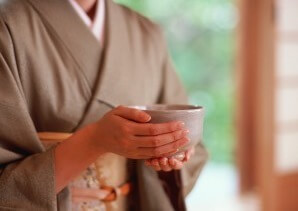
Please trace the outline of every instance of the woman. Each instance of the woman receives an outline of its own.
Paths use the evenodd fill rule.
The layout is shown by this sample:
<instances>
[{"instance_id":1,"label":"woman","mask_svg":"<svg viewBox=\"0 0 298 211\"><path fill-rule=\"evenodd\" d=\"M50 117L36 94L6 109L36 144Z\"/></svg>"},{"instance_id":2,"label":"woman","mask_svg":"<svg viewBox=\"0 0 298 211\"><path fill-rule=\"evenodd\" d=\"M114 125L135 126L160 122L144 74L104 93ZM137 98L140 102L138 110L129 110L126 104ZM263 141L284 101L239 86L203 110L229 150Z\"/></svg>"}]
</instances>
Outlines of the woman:
<instances>
[{"instance_id":1,"label":"woman","mask_svg":"<svg viewBox=\"0 0 298 211\"><path fill-rule=\"evenodd\" d=\"M109 0L104 1L88 0L5 0L0 3L1 14L0 25L0 126L0 209L27 210L185 210L183 198L191 189L206 159L206 154L201 145L196 146L195 155L190 160L191 149L182 161L166 158L188 142L187 131L182 122L174 122L162 124L149 124L150 116L141 111L122 106L113 108L114 105L152 104L159 103L186 103L186 95L170 63L165 44L158 26L136 13ZM42 132L71 133L61 144L46 144L40 140ZM147 160L145 166L143 160L152 157L163 157L159 159ZM157 173L154 169L158 171L162 170L170 173ZM170 171L174 169L181 169L181 171Z\"/></svg>"}]
</instances>

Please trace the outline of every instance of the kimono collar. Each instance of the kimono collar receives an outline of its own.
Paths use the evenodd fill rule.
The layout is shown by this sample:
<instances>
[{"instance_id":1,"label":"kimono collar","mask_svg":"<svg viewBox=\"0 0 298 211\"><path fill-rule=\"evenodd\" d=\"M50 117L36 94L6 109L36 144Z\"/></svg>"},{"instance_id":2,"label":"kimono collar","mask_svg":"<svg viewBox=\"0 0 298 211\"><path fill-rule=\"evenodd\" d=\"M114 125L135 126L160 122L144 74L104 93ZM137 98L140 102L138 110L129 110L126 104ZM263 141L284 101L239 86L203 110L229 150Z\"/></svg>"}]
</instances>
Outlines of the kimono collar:
<instances>
[{"instance_id":1,"label":"kimono collar","mask_svg":"<svg viewBox=\"0 0 298 211\"><path fill-rule=\"evenodd\" d=\"M70 51L76 61L81 67L81 71L91 72L100 71L100 75L95 86L90 89L91 104L98 99L102 100L114 105L117 105L125 103L127 88L127 84L130 80L126 77L131 73L126 69L121 71L123 68L122 64L129 62L129 44L131 40L127 27L127 17L123 8L115 3L111 0L106 0L105 33L105 44L103 49L88 27L76 13L68 0L28 0L40 14L52 27L54 29Z\"/></svg>"},{"instance_id":2,"label":"kimono collar","mask_svg":"<svg viewBox=\"0 0 298 211\"><path fill-rule=\"evenodd\" d=\"M85 74L87 79L91 77L94 72L98 72L99 68L102 49L99 42L96 38L92 33L88 27L77 14L71 5L68 0L28 0L36 10L49 26L50 28L57 36L65 46L72 56L82 72ZM89 79L90 97L92 91L93 85Z\"/></svg>"},{"instance_id":3,"label":"kimono collar","mask_svg":"<svg viewBox=\"0 0 298 211\"><path fill-rule=\"evenodd\" d=\"M97 0L95 7L96 7L95 12L94 20L91 20L89 17L79 4L74 0L69 0L70 4L72 5L76 12L83 21L91 30L94 35L100 42L101 43L103 43L104 21L105 19L105 0Z\"/></svg>"}]
</instances>

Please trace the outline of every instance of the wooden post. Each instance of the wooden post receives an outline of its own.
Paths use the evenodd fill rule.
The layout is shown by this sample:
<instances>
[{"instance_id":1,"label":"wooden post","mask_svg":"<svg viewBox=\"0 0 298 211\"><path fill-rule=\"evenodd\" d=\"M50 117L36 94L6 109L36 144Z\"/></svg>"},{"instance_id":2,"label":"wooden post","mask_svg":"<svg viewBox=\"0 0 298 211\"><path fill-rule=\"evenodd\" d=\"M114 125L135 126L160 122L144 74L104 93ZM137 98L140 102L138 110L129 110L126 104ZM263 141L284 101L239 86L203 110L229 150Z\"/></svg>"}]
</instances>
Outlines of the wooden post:
<instances>
[{"instance_id":1,"label":"wooden post","mask_svg":"<svg viewBox=\"0 0 298 211\"><path fill-rule=\"evenodd\" d=\"M240 175L240 183L241 193L251 191L258 186L258 192L261 198L263 210L272 211L271 207L272 191L273 168L274 118L274 27L273 0L239 0L240 24L238 31L239 36L238 45L238 69L237 73L238 85L237 105L238 157L238 164Z\"/></svg>"}]
</instances>

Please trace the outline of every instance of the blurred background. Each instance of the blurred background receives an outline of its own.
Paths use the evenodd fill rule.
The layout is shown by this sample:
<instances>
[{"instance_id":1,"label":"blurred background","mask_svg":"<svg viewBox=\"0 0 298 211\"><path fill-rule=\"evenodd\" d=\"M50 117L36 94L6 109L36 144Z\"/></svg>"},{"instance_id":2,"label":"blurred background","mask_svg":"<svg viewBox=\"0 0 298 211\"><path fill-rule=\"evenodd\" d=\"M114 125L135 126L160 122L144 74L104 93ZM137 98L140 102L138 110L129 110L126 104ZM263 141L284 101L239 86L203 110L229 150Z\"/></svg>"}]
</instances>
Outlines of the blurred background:
<instances>
[{"instance_id":1,"label":"blurred background","mask_svg":"<svg viewBox=\"0 0 298 211\"><path fill-rule=\"evenodd\" d=\"M204 134L204 143L210 154L210 159L194 189L187 199L187 206L190 211L202 210L207 211L256 211L260 210L273 211L298 211L298 205L298 133L298 15L298 0L161 0L118 0L116 1L134 9L158 23L163 27L168 44L177 72L181 78L189 94L191 103L205 106L206 114Z\"/></svg>"}]
</instances>

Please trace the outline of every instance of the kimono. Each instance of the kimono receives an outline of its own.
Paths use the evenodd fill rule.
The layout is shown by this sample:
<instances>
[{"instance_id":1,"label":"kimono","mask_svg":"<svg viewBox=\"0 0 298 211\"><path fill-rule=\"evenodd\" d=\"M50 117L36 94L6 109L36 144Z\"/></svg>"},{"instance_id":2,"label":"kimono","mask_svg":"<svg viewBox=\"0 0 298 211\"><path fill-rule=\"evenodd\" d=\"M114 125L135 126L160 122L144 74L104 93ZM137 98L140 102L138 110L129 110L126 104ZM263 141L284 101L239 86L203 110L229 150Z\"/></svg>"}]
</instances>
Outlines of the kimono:
<instances>
[{"instance_id":1,"label":"kimono","mask_svg":"<svg viewBox=\"0 0 298 211\"><path fill-rule=\"evenodd\" d=\"M54 148L45 148L39 139L37 133L45 131L72 133L88 124L99 120L110 108L103 101L115 105L125 105L167 103L187 103L187 98L183 88L172 66L161 30L156 24L134 12L109 0L106 1L105 45L101 47L88 28L77 15L67 0L0 0L0 210L71 210L71 194L68 186L58 194L55 193L55 183ZM131 197L127 198L128 206L116 210L164 211L185 210L184 198L191 190L207 158L206 152L202 144L197 144L196 153L181 171L175 171L168 173L159 173L148 167L140 160L131 160L112 154L108 154L98 159L103 172L108 171L110 175L118 175L112 185L131 176L137 184Z\"/></svg>"}]
</instances>

